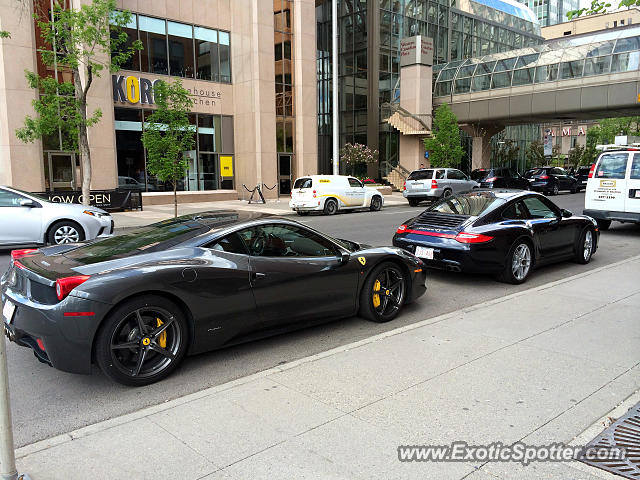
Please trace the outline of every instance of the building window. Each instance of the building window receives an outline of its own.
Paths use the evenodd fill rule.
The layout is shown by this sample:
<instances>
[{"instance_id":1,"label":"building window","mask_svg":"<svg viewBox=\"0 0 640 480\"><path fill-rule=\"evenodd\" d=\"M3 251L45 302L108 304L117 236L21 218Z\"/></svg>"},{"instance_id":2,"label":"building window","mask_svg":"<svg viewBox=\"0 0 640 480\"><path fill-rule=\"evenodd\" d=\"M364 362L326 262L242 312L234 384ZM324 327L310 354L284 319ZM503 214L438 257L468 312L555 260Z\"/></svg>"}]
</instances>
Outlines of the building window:
<instances>
[{"instance_id":1,"label":"building window","mask_svg":"<svg viewBox=\"0 0 640 480\"><path fill-rule=\"evenodd\" d=\"M197 140L193 151L184 152L188 163L184 178L177 181L177 190L182 191L225 189L234 189L234 176L222 176L223 170L219 167L223 163L233 162L234 151L233 134L233 117L196 113L188 115ZM115 107L114 111L116 135L116 144L119 188L143 191L173 191L173 185L169 182L161 182L147 171L145 151L141 139L144 123L152 111L133 108Z\"/></svg>"},{"instance_id":2,"label":"building window","mask_svg":"<svg viewBox=\"0 0 640 480\"><path fill-rule=\"evenodd\" d=\"M136 52L128 62L122 66L123 69L140 71L186 78L196 78L200 80L209 80L222 83L231 83L231 67L230 32L223 31L167 20L134 14L131 22L122 30L128 35L128 43L122 47L128 49L135 40L140 39L143 45L143 50Z\"/></svg>"}]
</instances>

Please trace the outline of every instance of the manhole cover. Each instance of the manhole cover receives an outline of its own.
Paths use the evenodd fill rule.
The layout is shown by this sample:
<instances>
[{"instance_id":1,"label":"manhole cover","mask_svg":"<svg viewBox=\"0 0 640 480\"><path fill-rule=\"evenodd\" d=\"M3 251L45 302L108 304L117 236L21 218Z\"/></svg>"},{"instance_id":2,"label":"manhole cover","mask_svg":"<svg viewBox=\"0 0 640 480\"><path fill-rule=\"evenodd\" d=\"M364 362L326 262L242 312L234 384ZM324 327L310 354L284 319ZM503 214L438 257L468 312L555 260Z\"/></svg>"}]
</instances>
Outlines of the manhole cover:
<instances>
[{"instance_id":1,"label":"manhole cover","mask_svg":"<svg viewBox=\"0 0 640 480\"><path fill-rule=\"evenodd\" d=\"M625 458L620 460L604 459L593 460L581 459L582 462L621 476L626 478L640 480L640 403L638 403L605 430L587 445L599 451L611 450L613 448L625 449Z\"/></svg>"}]
</instances>

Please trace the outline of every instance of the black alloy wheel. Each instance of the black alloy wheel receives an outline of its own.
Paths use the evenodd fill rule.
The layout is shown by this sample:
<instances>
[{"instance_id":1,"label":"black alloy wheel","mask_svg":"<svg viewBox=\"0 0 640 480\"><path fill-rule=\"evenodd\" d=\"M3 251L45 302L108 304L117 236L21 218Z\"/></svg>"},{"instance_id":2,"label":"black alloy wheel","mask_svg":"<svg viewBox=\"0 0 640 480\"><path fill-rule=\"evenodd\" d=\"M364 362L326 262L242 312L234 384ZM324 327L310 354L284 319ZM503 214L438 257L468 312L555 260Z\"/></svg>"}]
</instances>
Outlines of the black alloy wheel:
<instances>
[{"instance_id":1,"label":"black alloy wheel","mask_svg":"<svg viewBox=\"0 0 640 480\"><path fill-rule=\"evenodd\" d=\"M553 185L552 195L557 196L559 193L559 187L557 183Z\"/></svg>"},{"instance_id":2,"label":"black alloy wheel","mask_svg":"<svg viewBox=\"0 0 640 480\"><path fill-rule=\"evenodd\" d=\"M325 201L325 203L323 211L325 215L334 215L338 210L338 205L336 200L332 198L330 198Z\"/></svg>"},{"instance_id":3,"label":"black alloy wheel","mask_svg":"<svg viewBox=\"0 0 640 480\"><path fill-rule=\"evenodd\" d=\"M382 200L380 196L376 195L377 196L372 197L370 208L371 211L377 211L381 210L382 206Z\"/></svg>"},{"instance_id":4,"label":"black alloy wheel","mask_svg":"<svg viewBox=\"0 0 640 480\"><path fill-rule=\"evenodd\" d=\"M396 317L404 304L406 299L407 282L404 273L400 267L394 263L390 262L384 262L374 268L367 278L361 290L360 301L359 315L369 320L380 323L387 322Z\"/></svg>"},{"instance_id":5,"label":"black alloy wheel","mask_svg":"<svg viewBox=\"0 0 640 480\"><path fill-rule=\"evenodd\" d=\"M180 363L185 355L188 343L188 331L186 321L182 312L173 302L157 296L146 296L133 299L118 307L103 323L96 339L96 360L103 372L113 380L124 385L137 386L144 386L166 378Z\"/></svg>"}]
</instances>

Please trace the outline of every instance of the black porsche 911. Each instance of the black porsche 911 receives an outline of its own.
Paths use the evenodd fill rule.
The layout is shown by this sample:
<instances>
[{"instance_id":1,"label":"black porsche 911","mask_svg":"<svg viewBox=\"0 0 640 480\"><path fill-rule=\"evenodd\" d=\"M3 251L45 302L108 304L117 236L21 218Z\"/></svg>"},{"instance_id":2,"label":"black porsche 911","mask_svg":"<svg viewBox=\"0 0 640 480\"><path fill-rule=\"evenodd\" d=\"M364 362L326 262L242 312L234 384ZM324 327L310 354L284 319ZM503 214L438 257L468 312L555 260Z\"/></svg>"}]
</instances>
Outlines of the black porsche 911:
<instances>
[{"instance_id":1,"label":"black porsche 911","mask_svg":"<svg viewBox=\"0 0 640 480\"><path fill-rule=\"evenodd\" d=\"M227 211L188 216L129 231L122 235L85 244L62 245L35 250L13 250L11 265L0 281L6 334L17 344L32 348L38 359L64 371L89 374L94 360L112 380L129 385L146 385L168 376L186 356L358 313L371 321L384 322L393 319L404 305L422 295L426 289L422 260L394 246L375 248L344 240L335 239L293 221L256 214Z\"/></svg>"},{"instance_id":2,"label":"black porsche 911","mask_svg":"<svg viewBox=\"0 0 640 480\"><path fill-rule=\"evenodd\" d=\"M441 200L399 227L393 238L393 245L406 249L422 259L427 266L449 270L498 274L500 280L516 284L525 282L532 269L543 264L572 259L579 263L587 264L598 248L599 232L596 221L587 216L575 215L558 207L548 199L539 193L515 190L476 190Z\"/></svg>"}]
</instances>

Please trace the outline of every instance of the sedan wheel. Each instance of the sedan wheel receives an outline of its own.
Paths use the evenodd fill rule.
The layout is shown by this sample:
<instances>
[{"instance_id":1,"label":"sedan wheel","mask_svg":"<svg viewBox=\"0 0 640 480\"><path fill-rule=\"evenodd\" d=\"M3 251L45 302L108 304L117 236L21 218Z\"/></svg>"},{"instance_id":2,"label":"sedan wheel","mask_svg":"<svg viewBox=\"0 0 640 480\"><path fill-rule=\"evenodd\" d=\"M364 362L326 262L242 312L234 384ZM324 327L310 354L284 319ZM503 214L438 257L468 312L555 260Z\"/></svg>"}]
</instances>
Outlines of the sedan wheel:
<instances>
[{"instance_id":1,"label":"sedan wheel","mask_svg":"<svg viewBox=\"0 0 640 480\"><path fill-rule=\"evenodd\" d=\"M104 323L97 338L96 353L97 362L105 374L115 381L126 385L141 386L156 382L168 376L180 363L186 351L188 337L185 319L180 309L171 302L159 297L143 297L126 303L115 311Z\"/></svg>"},{"instance_id":2,"label":"sedan wheel","mask_svg":"<svg viewBox=\"0 0 640 480\"><path fill-rule=\"evenodd\" d=\"M360 301L360 315L372 321L381 323L389 321L396 317L406 300L406 282L403 271L396 265L389 262L385 262L375 268L370 274L364 284L361 292Z\"/></svg>"},{"instance_id":3,"label":"sedan wheel","mask_svg":"<svg viewBox=\"0 0 640 480\"><path fill-rule=\"evenodd\" d=\"M499 279L508 283L517 284L524 283L528 277L530 273L532 265L532 252L529 244L525 241L519 241L511 248L506 260L505 268Z\"/></svg>"},{"instance_id":4,"label":"sedan wheel","mask_svg":"<svg viewBox=\"0 0 640 480\"><path fill-rule=\"evenodd\" d=\"M54 224L49 230L47 237L48 243L58 245L72 243L76 243L84 240L84 233L81 228L75 222L67 221L62 221Z\"/></svg>"}]
</instances>

